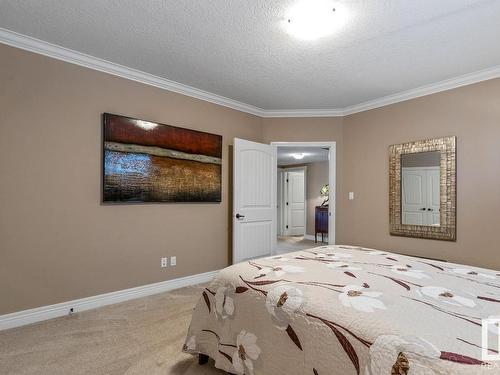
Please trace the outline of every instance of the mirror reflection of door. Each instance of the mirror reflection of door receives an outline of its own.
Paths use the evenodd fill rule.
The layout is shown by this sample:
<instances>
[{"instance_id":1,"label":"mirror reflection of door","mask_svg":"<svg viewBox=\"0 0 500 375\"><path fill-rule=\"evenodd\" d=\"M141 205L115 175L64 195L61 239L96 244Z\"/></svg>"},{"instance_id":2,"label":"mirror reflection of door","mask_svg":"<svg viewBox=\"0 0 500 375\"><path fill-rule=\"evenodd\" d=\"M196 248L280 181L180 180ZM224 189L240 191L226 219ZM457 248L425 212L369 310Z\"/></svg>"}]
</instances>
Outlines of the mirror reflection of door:
<instances>
[{"instance_id":1,"label":"mirror reflection of door","mask_svg":"<svg viewBox=\"0 0 500 375\"><path fill-rule=\"evenodd\" d=\"M434 151L432 152L426 152L401 155L401 204L402 214L401 216L402 224L432 226L440 226L440 151Z\"/></svg>"}]
</instances>

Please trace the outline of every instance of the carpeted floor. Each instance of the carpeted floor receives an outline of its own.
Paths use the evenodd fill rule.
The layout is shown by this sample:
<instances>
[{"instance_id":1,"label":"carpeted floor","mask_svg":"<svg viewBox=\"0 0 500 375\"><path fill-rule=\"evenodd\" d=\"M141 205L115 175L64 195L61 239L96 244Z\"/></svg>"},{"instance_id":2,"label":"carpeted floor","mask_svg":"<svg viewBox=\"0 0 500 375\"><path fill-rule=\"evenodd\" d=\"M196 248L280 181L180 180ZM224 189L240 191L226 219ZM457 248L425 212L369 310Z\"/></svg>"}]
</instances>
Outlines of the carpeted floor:
<instances>
[{"instance_id":1,"label":"carpeted floor","mask_svg":"<svg viewBox=\"0 0 500 375\"><path fill-rule=\"evenodd\" d=\"M43 322L36 324L0 332L0 375L25 375L29 374L58 375L78 375L82 374L95 375L192 375L219 375L225 373L214 368L212 361L202 367L197 364L197 358L181 352L193 308L201 293L202 286L193 286L166 293L134 300Z\"/></svg>"},{"instance_id":2,"label":"carpeted floor","mask_svg":"<svg viewBox=\"0 0 500 375\"><path fill-rule=\"evenodd\" d=\"M278 237L277 248L276 254L281 254L291 252L298 251L310 248L324 245L325 244L320 242L316 243L312 240L305 239L303 236L284 236L282 237Z\"/></svg>"}]
</instances>

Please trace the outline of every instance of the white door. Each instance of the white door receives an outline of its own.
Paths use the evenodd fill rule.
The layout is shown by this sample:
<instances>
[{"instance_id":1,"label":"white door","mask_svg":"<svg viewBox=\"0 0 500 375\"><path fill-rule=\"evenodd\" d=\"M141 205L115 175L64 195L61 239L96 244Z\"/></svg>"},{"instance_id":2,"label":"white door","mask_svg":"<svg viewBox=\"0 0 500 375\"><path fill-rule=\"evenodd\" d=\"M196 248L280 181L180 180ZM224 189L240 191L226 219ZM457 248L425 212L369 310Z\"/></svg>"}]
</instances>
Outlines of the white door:
<instances>
[{"instance_id":1,"label":"white door","mask_svg":"<svg viewBox=\"0 0 500 375\"><path fill-rule=\"evenodd\" d=\"M427 199L426 173L424 170L411 168L402 168L402 224L417 225L426 225L427 219L426 203Z\"/></svg>"},{"instance_id":2,"label":"white door","mask_svg":"<svg viewBox=\"0 0 500 375\"><path fill-rule=\"evenodd\" d=\"M284 180L285 173L282 168L278 168L277 175L277 235L282 236L284 232L283 227L284 220L283 215L284 209L283 211L284 193Z\"/></svg>"},{"instance_id":3,"label":"white door","mask_svg":"<svg viewBox=\"0 0 500 375\"><path fill-rule=\"evenodd\" d=\"M440 224L440 172L439 167L409 167L407 168L402 168L402 224L435 226Z\"/></svg>"},{"instance_id":4,"label":"white door","mask_svg":"<svg viewBox=\"0 0 500 375\"><path fill-rule=\"evenodd\" d=\"M428 188L428 201L427 205L428 215L428 225L436 226L440 226L440 171L439 167L435 167L437 168L427 170Z\"/></svg>"},{"instance_id":5,"label":"white door","mask_svg":"<svg viewBox=\"0 0 500 375\"><path fill-rule=\"evenodd\" d=\"M299 171L293 171L287 172L286 180L287 186L286 206L287 212L287 235L305 235L306 223L306 218L305 213L306 209L305 204L306 204L305 193L305 174L303 169Z\"/></svg>"},{"instance_id":6,"label":"white door","mask_svg":"<svg viewBox=\"0 0 500 375\"><path fill-rule=\"evenodd\" d=\"M276 170L277 166L276 155L276 147L235 138L234 142L233 201L233 264L246 260L271 254L276 240L276 194L277 190L276 183Z\"/></svg>"}]
</instances>

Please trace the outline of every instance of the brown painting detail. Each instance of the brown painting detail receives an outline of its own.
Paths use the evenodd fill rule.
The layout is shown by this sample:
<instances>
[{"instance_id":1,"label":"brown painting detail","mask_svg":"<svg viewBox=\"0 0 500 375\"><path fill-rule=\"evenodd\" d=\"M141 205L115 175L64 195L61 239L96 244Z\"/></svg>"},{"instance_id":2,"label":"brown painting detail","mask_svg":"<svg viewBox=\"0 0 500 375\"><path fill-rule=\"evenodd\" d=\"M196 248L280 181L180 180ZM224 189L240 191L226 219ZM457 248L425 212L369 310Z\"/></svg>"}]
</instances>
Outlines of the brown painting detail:
<instances>
[{"instance_id":1,"label":"brown painting detail","mask_svg":"<svg viewBox=\"0 0 500 375\"><path fill-rule=\"evenodd\" d=\"M221 171L222 137L211 134L112 115L104 114L104 176L103 201L111 202L221 202Z\"/></svg>"},{"instance_id":2,"label":"brown painting detail","mask_svg":"<svg viewBox=\"0 0 500 375\"><path fill-rule=\"evenodd\" d=\"M187 153L211 156L221 158L222 154L222 137L218 135L167 125L160 124L147 121L109 114L105 114L105 124L104 135L105 141L109 141L127 144L134 144L148 146L155 146Z\"/></svg>"}]
</instances>

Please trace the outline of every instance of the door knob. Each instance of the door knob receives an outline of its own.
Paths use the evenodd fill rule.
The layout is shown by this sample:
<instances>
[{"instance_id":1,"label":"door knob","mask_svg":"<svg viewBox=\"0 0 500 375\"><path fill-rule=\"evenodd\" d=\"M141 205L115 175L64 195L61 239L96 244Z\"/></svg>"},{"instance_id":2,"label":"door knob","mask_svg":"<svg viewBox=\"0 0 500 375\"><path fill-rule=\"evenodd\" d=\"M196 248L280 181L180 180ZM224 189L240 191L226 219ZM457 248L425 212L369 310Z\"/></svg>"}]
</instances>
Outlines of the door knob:
<instances>
[{"instance_id":1,"label":"door knob","mask_svg":"<svg viewBox=\"0 0 500 375\"><path fill-rule=\"evenodd\" d=\"M422 208L419 210L424 211L426 210L426 208Z\"/></svg>"},{"instance_id":2,"label":"door knob","mask_svg":"<svg viewBox=\"0 0 500 375\"><path fill-rule=\"evenodd\" d=\"M429 211L433 211L434 210L430 208L426 209Z\"/></svg>"},{"instance_id":3,"label":"door knob","mask_svg":"<svg viewBox=\"0 0 500 375\"><path fill-rule=\"evenodd\" d=\"M242 219L246 216L243 215L240 215L238 212L236 215L237 220L238 219Z\"/></svg>"}]
</instances>

